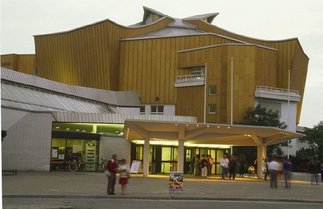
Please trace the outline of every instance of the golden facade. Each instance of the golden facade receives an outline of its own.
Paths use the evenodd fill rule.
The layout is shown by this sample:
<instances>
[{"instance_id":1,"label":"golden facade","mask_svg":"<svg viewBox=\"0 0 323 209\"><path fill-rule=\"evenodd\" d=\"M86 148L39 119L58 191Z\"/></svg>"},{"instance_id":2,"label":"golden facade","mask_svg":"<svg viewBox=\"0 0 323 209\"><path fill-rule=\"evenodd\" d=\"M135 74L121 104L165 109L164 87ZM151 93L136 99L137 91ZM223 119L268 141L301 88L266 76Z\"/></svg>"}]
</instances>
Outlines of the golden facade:
<instances>
[{"instance_id":1,"label":"golden facade","mask_svg":"<svg viewBox=\"0 0 323 209\"><path fill-rule=\"evenodd\" d=\"M211 24L212 20L217 14L200 15L182 19L173 18L148 8L144 7L144 17L141 23L127 27L119 25L109 20L103 21L65 32L35 36L36 58L37 75L49 79L69 84L111 90L137 90L142 104L165 104L176 105L176 115L185 115L196 116L199 122L203 122L205 87L214 86L216 93L206 97L207 108L215 109L212 114L206 114L206 122L230 123L231 79L233 79L234 123L240 121L246 109L255 105L255 88L260 85L288 89L288 80L290 71L290 88L296 90L303 96L309 58L304 52L297 38L275 41L266 41L247 37L227 31ZM174 83L181 76L189 76L195 67L207 68L206 80L203 85L195 86L175 87ZM298 106L297 120L299 121L302 101ZM233 65L233 78L231 77L232 63Z\"/></svg>"}]
</instances>

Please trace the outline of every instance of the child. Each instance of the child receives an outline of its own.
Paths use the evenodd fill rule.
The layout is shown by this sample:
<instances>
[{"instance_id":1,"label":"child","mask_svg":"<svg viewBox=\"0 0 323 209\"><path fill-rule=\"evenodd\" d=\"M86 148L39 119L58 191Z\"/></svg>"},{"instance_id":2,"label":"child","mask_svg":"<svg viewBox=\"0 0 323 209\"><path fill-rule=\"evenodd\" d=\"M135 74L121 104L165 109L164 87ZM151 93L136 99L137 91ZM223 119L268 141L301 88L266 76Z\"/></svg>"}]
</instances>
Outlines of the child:
<instances>
[{"instance_id":1,"label":"child","mask_svg":"<svg viewBox=\"0 0 323 209\"><path fill-rule=\"evenodd\" d=\"M128 183L128 178L130 177L129 172L128 166L126 164L126 160L124 159L123 158L120 162L118 169L120 174L119 177L119 183L121 186L121 194L124 195L125 195L126 190L126 186Z\"/></svg>"}]
</instances>

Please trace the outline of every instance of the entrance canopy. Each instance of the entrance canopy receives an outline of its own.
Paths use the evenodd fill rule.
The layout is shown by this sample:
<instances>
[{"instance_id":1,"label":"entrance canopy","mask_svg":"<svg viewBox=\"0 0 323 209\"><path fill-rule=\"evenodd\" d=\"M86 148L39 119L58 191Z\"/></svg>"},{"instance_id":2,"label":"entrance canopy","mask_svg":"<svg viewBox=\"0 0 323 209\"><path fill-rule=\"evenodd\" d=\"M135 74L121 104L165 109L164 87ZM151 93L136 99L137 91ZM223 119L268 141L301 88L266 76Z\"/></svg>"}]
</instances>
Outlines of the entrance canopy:
<instances>
[{"instance_id":1,"label":"entrance canopy","mask_svg":"<svg viewBox=\"0 0 323 209\"><path fill-rule=\"evenodd\" d=\"M277 144L292 139L301 137L304 135L297 133L273 127L239 125L218 124L198 123L168 122L134 120L126 120L124 124L124 138L131 140L141 140L145 139L154 140L182 140L186 143L195 144L213 144L237 146L253 146Z\"/></svg>"}]
</instances>

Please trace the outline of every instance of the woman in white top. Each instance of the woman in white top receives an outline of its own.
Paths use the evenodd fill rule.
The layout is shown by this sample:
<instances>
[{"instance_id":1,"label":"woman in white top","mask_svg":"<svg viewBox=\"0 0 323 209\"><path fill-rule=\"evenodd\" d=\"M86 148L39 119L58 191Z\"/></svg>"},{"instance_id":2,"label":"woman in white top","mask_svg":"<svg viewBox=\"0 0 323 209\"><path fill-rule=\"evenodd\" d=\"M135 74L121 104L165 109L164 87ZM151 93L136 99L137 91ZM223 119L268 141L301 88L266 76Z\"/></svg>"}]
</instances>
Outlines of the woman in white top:
<instances>
[{"instance_id":1,"label":"woman in white top","mask_svg":"<svg viewBox=\"0 0 323 209\"><path fill-rule=\"evenodd\" d=\"M128 179L130 176L129 169L127 165L126 164L126 160L124 159L123 158L120 162L118 169L119 173L119 183L121 186L121 194L124 195L126 191L126 186L128 183Z\"/></svg>"}]
</instances>

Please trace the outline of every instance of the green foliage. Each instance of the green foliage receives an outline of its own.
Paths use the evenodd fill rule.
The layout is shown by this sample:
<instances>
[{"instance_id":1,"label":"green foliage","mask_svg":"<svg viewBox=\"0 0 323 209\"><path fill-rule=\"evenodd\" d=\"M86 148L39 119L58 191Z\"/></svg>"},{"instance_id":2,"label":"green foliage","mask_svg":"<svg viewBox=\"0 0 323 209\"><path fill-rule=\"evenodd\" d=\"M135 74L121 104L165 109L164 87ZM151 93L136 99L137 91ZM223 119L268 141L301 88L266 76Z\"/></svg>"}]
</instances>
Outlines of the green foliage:
<instances>
[{"instance_id":1,"label":"green foliage","mask_svg":"<svg viewBox=\"0 0 323 209\"><path fill-rule=\"evenodd\" d=\"M280 122L279 117L279 115L277 111L268 110L264 107L258 104L255 108L250 108L246 111L242 121L241 124L247 125L262 126L266 126L277 127L282 129L286 129L288 127L287 126L284 122ZM281 146L287 146L287 142L275 145L270 145L267 150L268 156L279 155L281 156L283 153L281 149Z\"/></svg>"},{"instance_id":2,"label":"green foliage","mask_svg":"<svg viewBox=\"0 0 323 209\"><path fill-rule=\"evenodd\" d=\"M276 111L268 110L264 107L258 104L255 108L249 108L246 112L243 118L242 124L248 125L263 126L268 126L277 127L282 129L286 129L288 127L287 126L284 122L280 122L278 112Z\"/></svg>"},{"instance_id":3,"label":"green foliage","mask_svg":"<svg viewBox=\"0 0 323 209\"><path fill-rule=\"evenodd\" d=\"M317 157L322 163L323 159L323 126L314 126L314 128L305 128L305 133L304 131L305 136L300 140L305 141L311 146L307 149L303 149L298 152L297 155L298 158L303 158L310 159L314 157Z\"/></svg>"}]
</instances>

